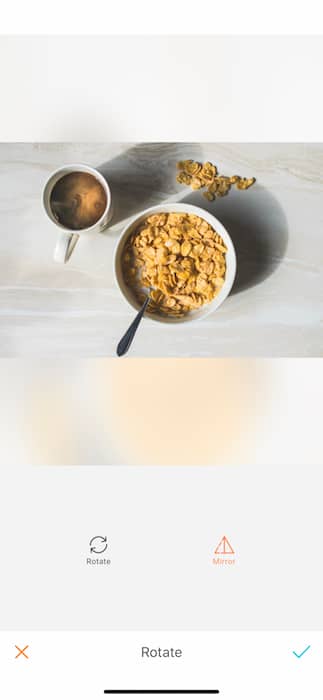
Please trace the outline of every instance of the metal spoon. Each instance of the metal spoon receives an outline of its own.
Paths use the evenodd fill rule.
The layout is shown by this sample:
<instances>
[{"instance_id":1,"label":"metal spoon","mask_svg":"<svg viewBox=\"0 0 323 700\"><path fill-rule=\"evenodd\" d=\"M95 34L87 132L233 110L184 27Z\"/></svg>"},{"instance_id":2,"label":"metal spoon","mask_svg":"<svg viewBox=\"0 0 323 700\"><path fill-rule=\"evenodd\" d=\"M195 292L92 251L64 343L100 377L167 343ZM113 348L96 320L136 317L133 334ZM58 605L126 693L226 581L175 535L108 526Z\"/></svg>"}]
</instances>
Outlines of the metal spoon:
<instances>
[{"instance_id":1,"label":"metal spoon","mask_svg":"<svg viewBox=\"0 0 323 700\"><path fill-rule=\"evenodd\" d=\"M126 354L130 347L138 327L144 315L146 309L151 299L149 290L148 294L141 308L133 321L119 342L117 348L117 355L120 356Z\"/></svg>"}]
</instances>

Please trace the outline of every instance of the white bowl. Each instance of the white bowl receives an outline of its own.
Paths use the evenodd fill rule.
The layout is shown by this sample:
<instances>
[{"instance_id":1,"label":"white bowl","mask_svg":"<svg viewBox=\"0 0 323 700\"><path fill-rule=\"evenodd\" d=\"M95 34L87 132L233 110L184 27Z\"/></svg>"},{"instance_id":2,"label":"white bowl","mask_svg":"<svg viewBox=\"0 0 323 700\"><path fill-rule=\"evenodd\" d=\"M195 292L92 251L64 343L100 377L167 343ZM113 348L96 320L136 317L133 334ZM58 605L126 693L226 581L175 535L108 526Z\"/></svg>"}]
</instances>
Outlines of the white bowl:
<instances>
[{"instance_id":1,"label":"white bowl","mask_svg":"<svg viewBox=\"0 0 323 700\"><path fill-rule=\"evenodd\" d=\"M141 222L148 216L158 213L186 213L196 215L208 222L212 227L222 238L227 248L226 259L226 273L224 283L219 293L211 302L207 303L198 309L190 311L181 317L175 317L154 313L149 313L149 306L144 316L156 321L166 323L186 323L204 318L214 311L222 304L229 294L233 285L236 273L236 255L232 241L228 233L221 222L215 217L207 211L197 206L179 202L180 203L166 203L151 207L145 210L131 220L123 230L116 246L114 258L114 271L116 282L123 296L133 309L139 310L140 304L136 299L130 288L126 284L123 277L121 264L121 260L124 247L129 237Z\"/></svg>"}]
</instances>

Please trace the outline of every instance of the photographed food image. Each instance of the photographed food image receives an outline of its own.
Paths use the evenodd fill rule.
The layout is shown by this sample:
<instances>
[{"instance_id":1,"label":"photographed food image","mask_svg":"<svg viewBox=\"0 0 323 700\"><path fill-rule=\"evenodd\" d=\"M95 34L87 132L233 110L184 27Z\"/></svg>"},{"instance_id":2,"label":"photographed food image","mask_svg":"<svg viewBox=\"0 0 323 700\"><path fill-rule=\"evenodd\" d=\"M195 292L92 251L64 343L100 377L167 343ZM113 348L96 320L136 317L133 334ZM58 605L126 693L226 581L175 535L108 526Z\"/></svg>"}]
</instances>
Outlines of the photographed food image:
<instances>
[{"instance_id":1,"label":"photographed food image","mask_svg":"<svg viewBox=\"0 0 323 700\"><path fill-rule=\"evenodd\" d=\"M143 302L148 291L152 300L150 304L150 311L177 316L181 316L213 300L220 291L225 279L226 269L226 255L227 249L221 237L208 222L195 214L175 212L154 214L144 219L130 236L124 248L122 259L122 268L126 284L130 287L139 303Z\"/></svg>"},{"instance_id":2,"label":"photographed food image","mask_svg":"<svg viewBox=\"0 0 323 700\"><path fill-rule=\"evenodd\" d=\"M322 254L322 179L323 145L319 143L151 142L35 142L0 144L1 193L0 197L1 247L1 353L7 357L41 354L45 357L59 356L132 357L322 357L322 330L323 267Z\"/></svg>"}]
</instances>

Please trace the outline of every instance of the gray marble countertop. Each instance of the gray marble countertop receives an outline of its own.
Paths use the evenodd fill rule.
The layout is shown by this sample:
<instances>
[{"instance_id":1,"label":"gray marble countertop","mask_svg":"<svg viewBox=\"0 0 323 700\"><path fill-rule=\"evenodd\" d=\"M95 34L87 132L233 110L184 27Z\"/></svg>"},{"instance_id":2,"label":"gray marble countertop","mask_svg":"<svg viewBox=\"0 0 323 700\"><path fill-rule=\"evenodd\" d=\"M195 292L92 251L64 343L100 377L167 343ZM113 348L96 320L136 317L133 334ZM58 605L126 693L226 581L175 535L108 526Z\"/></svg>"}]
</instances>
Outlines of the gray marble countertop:
<instances>
[{"instance_id":1,"label":"gray marble countertop","mask_svg":"<svg viewBox=\"0 0 323 700\"><path fill-rule=\"evenodd\" d=\"M144 320L131 349L131 356L201 357L224 356L323 356L323 145L311 144L73 144L8 144L0 145L0 311L1 317L0 356L86 357L95 356L114 356L117 342L134 316L114 283L112 264L113 251L121 230L129 218L148 206L165 201L188 201L209 209L223 222L230 234L237 250L238 272L233 292L221 307L207 318L194 324L170 326ZM42 208L41 193L51 171L65 163L83 162L100 168L110 183L115 205L113 225L102 234L80 239L70 261L65 265L54 263L53 256L56 234L55 225L48 220ZM175 183L175 162L185 156L217 163L221 173L257 177L257 184L245 193L233 189L228 197L208 203L202 195Z\"/></svg>"}]
</instances>

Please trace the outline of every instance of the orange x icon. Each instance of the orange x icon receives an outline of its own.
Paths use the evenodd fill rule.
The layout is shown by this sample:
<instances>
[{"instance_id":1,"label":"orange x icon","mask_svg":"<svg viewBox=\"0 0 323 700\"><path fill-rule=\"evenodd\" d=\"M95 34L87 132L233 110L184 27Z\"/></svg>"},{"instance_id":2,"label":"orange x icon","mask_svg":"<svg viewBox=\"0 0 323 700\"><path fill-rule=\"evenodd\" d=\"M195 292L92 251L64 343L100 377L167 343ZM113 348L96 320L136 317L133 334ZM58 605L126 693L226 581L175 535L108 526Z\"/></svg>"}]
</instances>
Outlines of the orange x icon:
<instances>
[{"instance_id":1,"label":"orange x icon","mask_svg":"<svg viewBox=\"0 0 323 700\"><path fill-rule=\"evenodd\" d=\"M17 659L18 657L22 655L27 659L29 658L27 654L25 652L27 648L28 650L29 645L27 645L23 648L25 649L20 649L16 644L15 646L18 651L18 653L15 658Z\"/></svg>"}]
</instances>

